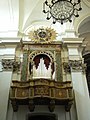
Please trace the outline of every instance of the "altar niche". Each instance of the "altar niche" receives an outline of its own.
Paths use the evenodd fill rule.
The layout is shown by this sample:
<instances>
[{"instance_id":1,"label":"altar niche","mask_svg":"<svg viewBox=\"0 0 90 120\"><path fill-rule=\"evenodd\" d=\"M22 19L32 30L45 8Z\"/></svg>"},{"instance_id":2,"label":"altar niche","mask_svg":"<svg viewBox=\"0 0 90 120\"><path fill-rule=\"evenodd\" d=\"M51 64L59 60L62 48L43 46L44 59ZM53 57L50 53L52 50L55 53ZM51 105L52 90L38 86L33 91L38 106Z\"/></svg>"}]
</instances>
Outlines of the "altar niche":
<instances>
[{"instance_id":1,"label":"altar niche","mask_svg":"<svg viewBox=\"0 0 90 120\"><path fill-rule=\"evenodd\" d=\"M57 115L53 113L28 113L26 116L26 120L57 120Z\"/></svg>"},{"instance_id":2,"label":"altar niche","mask_svg":"<svg viewBox=\"0 0 90 120\"><path fill-rule=\"evenodd\" d=\"M32 61L32 62L29 63L29 71L31 75L32 73L32 79L44 78L49 79L55 79L55 67L54 62L48 55L44 54L39 54L35 56L34 57Z\"/></svg>"}]
</instances>

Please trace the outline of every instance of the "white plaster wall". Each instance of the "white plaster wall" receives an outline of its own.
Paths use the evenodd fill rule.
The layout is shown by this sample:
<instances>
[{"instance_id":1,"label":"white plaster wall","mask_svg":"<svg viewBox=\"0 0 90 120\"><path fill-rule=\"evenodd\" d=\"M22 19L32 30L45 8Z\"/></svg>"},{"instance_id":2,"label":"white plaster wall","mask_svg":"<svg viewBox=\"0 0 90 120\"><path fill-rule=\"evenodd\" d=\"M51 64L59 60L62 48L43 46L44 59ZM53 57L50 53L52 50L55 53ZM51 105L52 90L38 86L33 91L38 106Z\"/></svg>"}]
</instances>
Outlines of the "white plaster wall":
<instances>
[{"instance_id":1,"label":"white plaster wall","mask_svg":"<svg viewBox=\"0 0 90 120\"><path fill-rule=\"evenodd\" d=\"M78 49L76 48L69 48L69 55L75 55L73 56L78 55Z\"/></svg>"},{"instance_id":2,"label":"white plaster wall","mask_svg":"<svg viewBox=\"0 0 90 120\"><path fill-rule=\"evenodd\" d=\"M6 120L7 110L8 105L9 93L10 85L11 81L12 71L3 71L3 69L1 68L3 68L2 64L1 60L2 62L2 59L14 59L15 49L16 48L0 48L0 120Z\"/></svg>"},{"instance_id":3,"label":"white plaster wall","mask_svg":"<svg viewBox=\"0 0 90 120\"><path fill-rule=\"evenodd\" d=\"M90 114L89 116L90 112L90 103L88 91L87 86L86 77L83 77L85 76L81 73L83 72L72 72L72 77L73 87L75 95L76 106L78 118L78 120L90 120Z\"/></svg>"},{"instance_id":4,"label":"white plaster wall","mask_svg":"<svg viewBox=\"0 0 90 120\"><path fill-rule=\"evenodd\" d=\"M10 85L11 81L11 76L12 72L11 71L7 72L8 71L4 72L0 72L0 120L6 120L7 108L8 104L9 92Z\"/></svg>"},{"instance_id":5,"label":"white plaster wall","mask_svg":"<svg viewBox=\"0 0 90 120\"><path fill-rule=\"evenodd\" d=\"M12 106L9 100L9 91L11 80L12 72L10 71L2 71L1 66L0 69L1 73L0 71L0 120L25 120L26 116L26 115L29 111L28 106L22 105L24 106L19 106L18 112L13 112ZM72 120L77 120L76 110L74 104L71 109L70 113L69 112L65 112L64 106L56 106L55 109L54 114L55 112L58 116L58 120ZM15 51L14 52L15 48L11 53L8 50L0 49L1 50L0 55L1 55L0 58L2 59L4 55L4 58L8 58L7 57L12 59L14 55ZM42 106L38 105L38 107L37 105L34 112L49 112L48 107L49 106ZM9 52L9 56L7 56L8 52ZM70 114L71 112L71 119L70 118ZM10 55L10 53L11 54L11 58Z\"/></svg>"}]
</instances>

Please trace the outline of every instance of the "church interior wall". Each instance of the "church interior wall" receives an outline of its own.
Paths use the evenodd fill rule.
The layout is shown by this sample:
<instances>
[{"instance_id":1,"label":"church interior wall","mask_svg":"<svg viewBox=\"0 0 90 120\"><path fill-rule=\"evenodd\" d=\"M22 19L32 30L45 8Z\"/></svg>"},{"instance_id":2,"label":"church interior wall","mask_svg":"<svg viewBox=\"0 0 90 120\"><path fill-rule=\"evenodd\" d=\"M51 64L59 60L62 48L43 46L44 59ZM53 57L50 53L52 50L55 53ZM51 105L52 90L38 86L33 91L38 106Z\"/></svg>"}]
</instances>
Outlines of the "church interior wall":
<instances>
[{"instance_id":1,"label":"church interior wall","mask_svg":"<svg viewBox=\"0 0 90 120\"><path fill-rule=\"evenodd\" d=\"M78 71L74 73L73 71L72 74L68 73L65 72L63 66L62 69L63 81L67 80L68 81L72 81L73 88L75 92L75 97L76 97L70 110L70 112L66 112L65 109L66 108L62 105L55 105L55 109L53 113L57 114L58 116L58 120L81 120L77 118L82 118L82 120L84 120L84 117L86 117L88 113L88 117L89 115L88 111L89 109L88 104L90 104L89 101L88 91L86 82L84 81L85 77L85 74L82 74L82 72L80 72L80 76ZM9 99L10 86L12 83L12 78L20 80L20 77L18 73L18 78L16 73L12 74L12 70L3 70L2 67L4 66L0 65L1 68L0 69L1 70L0 73L0 94L1 92L0 107L1 105L0 110L1 114L0 119L5 120L25 120L27 112L28 113L33 113L31 112L30 112L27 105L19 105L18 111L16 112L14 112L12 107L11 102ZM35 108L34 112L36 113L41 112L47 113L51 113L48 108L48 106L40 105L36 105ZM68 49L63 47L63 50L61 52L61 62L65 62L67 63L69 59L68 55L69 55L68 50ZM14 59L15 54L15 50L13 53L13 54L3 53L0 57L4 56L4 59ZM72 58L76 59L76 56L78 56L75 52L76 50L72 52L75 53L75 55L71 55L70 53L70 59ZM83 108L86 106L87 106L87 111ZM84 104L86 100L86 98L88 99L86 104ZM17 56L18 55L22 53L17 52ZM81 114L85 113L86 115L86 116ZM71 48L70 51L71 53ZM76 80L77 77L77 82ZM80 95L81 92L81 97ZM82 105L83 103L83 107Z\"/></svg>"}]
</instances>

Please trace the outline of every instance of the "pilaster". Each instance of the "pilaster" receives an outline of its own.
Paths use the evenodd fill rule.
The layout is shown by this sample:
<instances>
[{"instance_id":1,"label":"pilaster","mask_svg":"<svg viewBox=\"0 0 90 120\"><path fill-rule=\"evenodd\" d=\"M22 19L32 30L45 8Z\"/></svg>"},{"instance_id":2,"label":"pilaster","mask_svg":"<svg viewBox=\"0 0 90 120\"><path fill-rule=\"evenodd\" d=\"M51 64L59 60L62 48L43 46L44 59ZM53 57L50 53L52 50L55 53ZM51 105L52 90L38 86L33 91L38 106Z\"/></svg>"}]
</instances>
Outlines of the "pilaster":
<instances>
[{"instance_id":1,"label":"pilaster","mask_svg":"<svg viewBox=\"0 0 90 120\"><path fill-rule=\"evenodd\" d=\"M13 46L13 42L11 43L10 44L10 40L8 44L7 42L8 40L6 39L3 40L2 38L2 41L0 37L0 109L1 107L0 111L1 115L0 116L0 120L6 120L7 116L8 103L8 99L10 87L12 74L12 66L13 68L12 64L14 61L15 52L16 42Z\"/></svg>"},{"instance_id":2,"label":"pilaster","mask_svg":"<svg viewBox=\"0 0 90 120\"><path fill-rule=\"evenodd\" d=\"M73 86L75 97L76 107L78 120L83 120L87 119L88 120L90 119L90 114L89 116L90 110L90 106L89 108L90 104L89 95L88 88L87 84L85 71L86 67L86 65L84 64L81 52L83 39L79 38L66 38L65 37L64 42L66 45L68 49L69 61L69 63L68 63L70 67L71 71L71 74Z\"/></svg>"}]
</instances>

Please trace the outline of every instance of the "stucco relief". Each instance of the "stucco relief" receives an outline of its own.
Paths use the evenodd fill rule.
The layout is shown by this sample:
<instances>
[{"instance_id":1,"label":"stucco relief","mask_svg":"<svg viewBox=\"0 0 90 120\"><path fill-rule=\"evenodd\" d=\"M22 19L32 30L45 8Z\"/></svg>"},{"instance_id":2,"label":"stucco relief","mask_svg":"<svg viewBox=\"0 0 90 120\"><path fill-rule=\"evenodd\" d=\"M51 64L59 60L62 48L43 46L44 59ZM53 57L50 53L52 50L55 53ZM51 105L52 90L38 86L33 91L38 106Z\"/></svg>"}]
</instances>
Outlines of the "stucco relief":
<instances>
[{"instance_id":1,"label":"stucco relief","mask_svg":"<svg viewBox=\"0 0 90 120\"><path fill-rule=\"evenodd\" d=\"M2 59L2 62L3 70L13 70L14 72L19 70L20 68L20 62L17 62L13 59Z\"/></svg>"},{"instance_id":2,"label":"stucco relief","mask_svg":"<svg viewBox=\"0 0 90 120\"><path fill-rule=\"evenodd\" d=\"M69 65L72 69L72 70L76 71L80 71L84 72L86 69L86 64L84 64L82 60L69 60Z\"/></svg>"},{"instance_id":3,"label":"stucco relief","mask_svg":"<svg viewBox=\"0 0 90 120\"><path fill-rule=\"evenodd\" d=\"M83 63L82 60L70 60L67 62L63 62L64 71L67 73L70 73L72 68L73 71L80 71L85 72L86 70L86 64Z\"/></svg>"},{"instance_id":4,"label":"stucco relief","mask_svg":"<svg viewBox=\"0 0 90 120\"><path fill-rule=\"evenodd\" d=\"M72 72L71 71L69 64L67 62L63 62L63 64L64 72L68 73Z\"/></svg>"},{"instance_id":5,"label":"stucco relief","mask_svg":"<svg viewBox=\"0 0 90 120\"><path fill-rule=\"evenodd\" d=\"M3 70L12 70L13 69L13 65L14 61L13 59L2 59L2 62Z\"/></svg>"}]
</instances>

